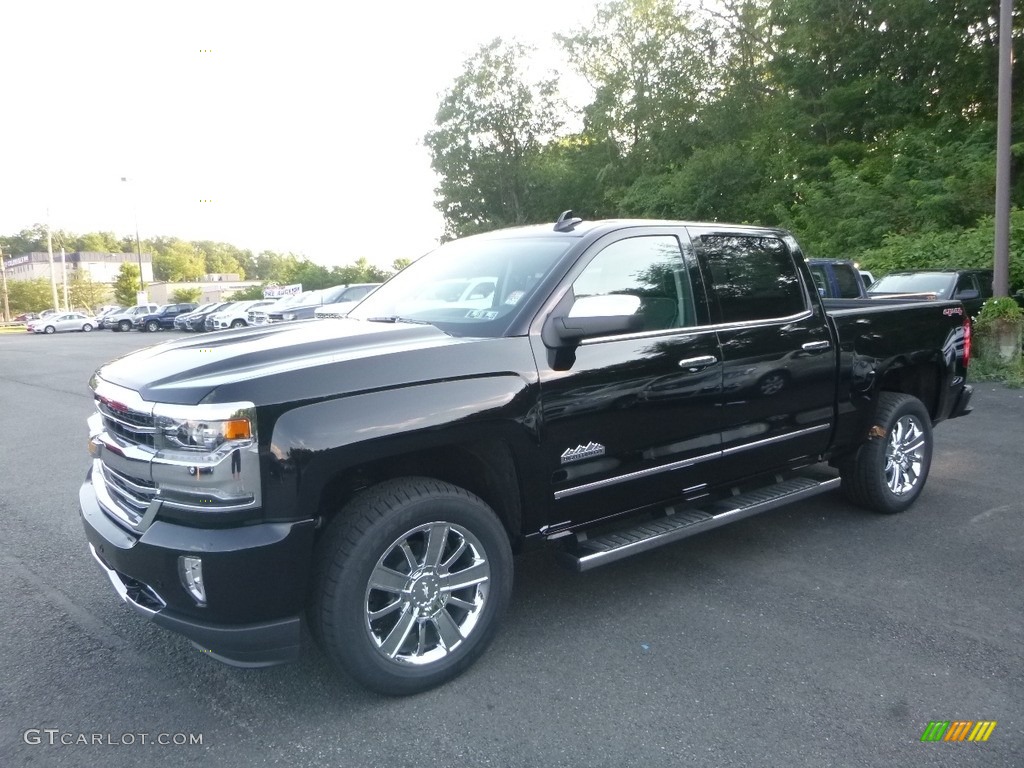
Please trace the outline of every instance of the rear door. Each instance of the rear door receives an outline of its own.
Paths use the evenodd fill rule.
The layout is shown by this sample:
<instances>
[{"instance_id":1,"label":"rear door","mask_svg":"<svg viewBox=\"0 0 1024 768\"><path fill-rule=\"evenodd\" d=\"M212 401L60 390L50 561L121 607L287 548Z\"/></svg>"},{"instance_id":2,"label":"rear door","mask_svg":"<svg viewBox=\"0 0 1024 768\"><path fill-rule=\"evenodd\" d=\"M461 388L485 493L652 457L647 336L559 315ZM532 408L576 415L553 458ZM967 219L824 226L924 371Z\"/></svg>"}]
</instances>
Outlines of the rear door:
<instances>
[{"instance_id":1,"label":"rear door","mask_svg":"<svg viewBox=\"0 0 1024 768\"><path fill-rule=\"evenodd\" d=\"M723 457L719 468L729 480L811 461L827 447L834 418L836 377L836 354L821 302L809 299L811 291L797 265L803 258L794 239L772 230L733 231L696 226L689 230L709 291L723 365L721 422Z\"/></svg>"},{"instance_id":2,"label":"rear door","mask_svg":"<svg viewBox=\"0 0 1024 768\"><path fill-rule=\"evenodd\" d=\"M642 324L633 332L588 339L571 348L548 349L536 332L531 337L540 375L540 434L551 511L549 531L565 528L698 491L704 482L702 468L719 453L721 370L718 336L708 324L707 302L684 227L639 227L613 233L597 241L569 274L556 296L568 307L586 297L638 297Z\"/></svg>"}]
</instances>

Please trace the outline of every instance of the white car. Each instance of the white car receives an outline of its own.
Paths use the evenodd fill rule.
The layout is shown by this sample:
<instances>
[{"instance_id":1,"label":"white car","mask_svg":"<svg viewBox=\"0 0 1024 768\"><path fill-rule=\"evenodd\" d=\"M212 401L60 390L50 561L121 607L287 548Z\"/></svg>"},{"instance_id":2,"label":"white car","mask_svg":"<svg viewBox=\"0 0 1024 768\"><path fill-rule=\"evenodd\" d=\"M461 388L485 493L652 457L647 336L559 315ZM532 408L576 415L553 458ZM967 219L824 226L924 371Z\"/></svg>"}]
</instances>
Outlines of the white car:
<instances>
[{"instance_id":1,"label":"white car","mask_svg":"<svg viewBox=\"0 0 1024 768\"><path fill-rule=\"evenodd\" d=\"M65 313L54 313L29 323L26 329L35 333L52 334L57 332L74 331L90 332L97 327L97 321L95 317L78 312L67 312Z\"/></svg>"},{"instance_id":2,"label":"white car","mask_svg":"<svg viewBox=\"0 0 1024 768\"><path fill-rule=\"evenodd\" d=\"M231 328L240 328L248 325L248 312L275 303L273 300L251 300L234 302L222 311L214 313L207 320L207 327L212 330L221 330Z\"/></svg>"},{"instance_id":3,"label":"white car","mask_svg":"<svg viewBox=\"0 0 1024 768\"><path fill-rule=\"evenodd\" d=\"M314 318L336 318L343 317L364 298L382 284L379 283L369 283L365 284L350 284L345 289L332 303L324 304L314 310Z\"/></svg>"}]
</instances>

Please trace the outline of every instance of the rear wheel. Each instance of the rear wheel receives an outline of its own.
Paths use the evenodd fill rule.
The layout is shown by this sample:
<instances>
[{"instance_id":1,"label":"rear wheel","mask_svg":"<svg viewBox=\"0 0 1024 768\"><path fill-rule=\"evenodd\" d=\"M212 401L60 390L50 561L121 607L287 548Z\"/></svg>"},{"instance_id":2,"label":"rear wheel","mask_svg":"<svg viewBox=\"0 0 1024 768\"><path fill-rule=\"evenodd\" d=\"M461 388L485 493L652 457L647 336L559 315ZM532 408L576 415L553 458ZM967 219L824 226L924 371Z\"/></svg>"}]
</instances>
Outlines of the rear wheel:
<instances>
[{"instance_id":1,"label":"rear wheel","mask_svg":"<svg viewBox=\"0 0 1024 768\"><path fill-rule=\"evenodd\" d=\"M311 612L313 630L331 659L366 687L391 696L421 692L457 676L479 657L492 639L511 592L513 568L508 536L496 515L481 499L459 487L426 478L406 478L383 483L357 496L335 519L319 544L316 587Z\"/></svg>"},{"instance_id":2,"label":"rear wheel","mask_svg":"<svg viewBox=\"0 0 1024 768\"><path fill-rule=\"evenodd\" d=\"M883 513L902 512L911 506L923 490L929 472L932 453L932 435L931 418L921 401L909 394L882 392L879 397L875 421L870 435L854 456L840 467L845 495L856 504Z\"/></svg>"}]
</instances>

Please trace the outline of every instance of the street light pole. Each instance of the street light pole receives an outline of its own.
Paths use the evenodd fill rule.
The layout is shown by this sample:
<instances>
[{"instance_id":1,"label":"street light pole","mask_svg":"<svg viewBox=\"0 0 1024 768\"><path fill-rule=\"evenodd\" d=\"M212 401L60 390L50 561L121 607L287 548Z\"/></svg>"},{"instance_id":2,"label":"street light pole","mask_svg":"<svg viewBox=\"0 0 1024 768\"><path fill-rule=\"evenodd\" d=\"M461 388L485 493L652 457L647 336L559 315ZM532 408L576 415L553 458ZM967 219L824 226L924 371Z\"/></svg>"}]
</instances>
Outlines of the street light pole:
<instances>
[{"instance_id":1,"label":"street light pole","mask_svg":"<svg viewBox=\"0 0 1024 768\"><path fill-rule=\"evenodd\" d=\"M132 198L137 250L138 265L140 273L140 293L145 292L144 283L142 262L141 245L139 234L137 210L137 202L134 192ZM130 180L126 177L122 177L121 181L126 183Z\"/></svg>"}]
</instances>

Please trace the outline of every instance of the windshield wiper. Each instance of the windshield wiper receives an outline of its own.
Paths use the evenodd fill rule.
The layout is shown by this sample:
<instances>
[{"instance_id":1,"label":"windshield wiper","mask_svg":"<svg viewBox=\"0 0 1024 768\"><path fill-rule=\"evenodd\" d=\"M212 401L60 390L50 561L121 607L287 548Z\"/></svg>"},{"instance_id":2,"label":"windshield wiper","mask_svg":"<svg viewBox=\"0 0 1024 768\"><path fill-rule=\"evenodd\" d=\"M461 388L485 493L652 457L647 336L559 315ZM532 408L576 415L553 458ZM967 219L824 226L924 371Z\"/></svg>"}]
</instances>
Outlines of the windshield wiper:
<instances>
[{"instance_id":1,"label":"windshield wiper","mask_svg":"<svg viewBox=\"0 0 1024 768\"><path fill-rule=\"evenodd\" d=\"M367 318L367 321L372 322L395 323L406 323L424 325L429 325L433 324L424 320L419 320L393 315L391 316L383 316Z\"/></svg>"}]
</instances>

